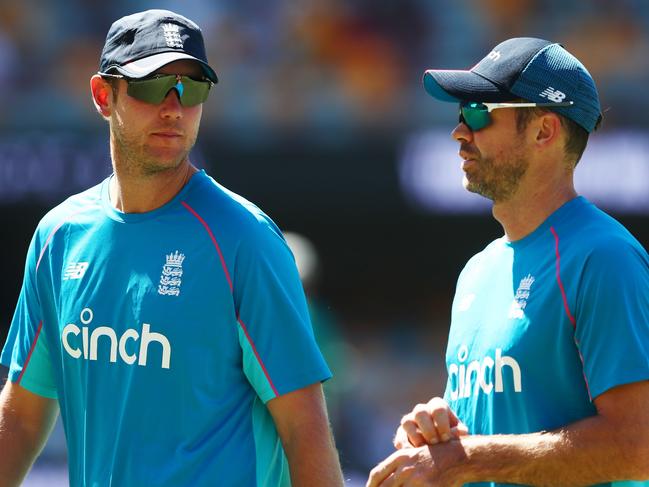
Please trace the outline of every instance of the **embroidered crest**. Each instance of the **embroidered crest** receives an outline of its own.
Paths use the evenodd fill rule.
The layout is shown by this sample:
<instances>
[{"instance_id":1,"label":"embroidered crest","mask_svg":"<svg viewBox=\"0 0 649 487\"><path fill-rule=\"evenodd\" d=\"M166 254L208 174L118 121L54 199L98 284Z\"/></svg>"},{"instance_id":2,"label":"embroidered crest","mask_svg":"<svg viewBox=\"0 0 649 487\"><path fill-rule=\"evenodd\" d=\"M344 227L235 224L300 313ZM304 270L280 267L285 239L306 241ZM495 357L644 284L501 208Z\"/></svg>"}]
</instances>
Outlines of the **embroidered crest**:
<instances>
[{"instance_id":1,"label":"embroidered crest","mask_svg":"<svg viewBox=\"0 0 649 487\"><path fill-rule=\"evenodd\" d=\"M182 265L185 259L185 255L176 250L175 252L166 256L166 263L163 267L158 288L158 294L165 295L179 296L180 292L180 288L182 281L183 270Z\"/></svg>"},{"instance_id":2,"label":"embroidered crest","mask_svg":"<svg viewBox=\"0 0 649 487\"><path fill-rule=\"evenodd\" d=\"M165 40L168 47L175 48L183 48L183 42L180 34L178 25L167 23L169 24L163 24L162 27L164 34Z\"/></svg>"},{"instance_id":3,"label":"embroidered crest","mask_svg":"<svg viewBox=\"0 0 649 487\"><path fill-rule=\"evenodd\" d=\"M508 317L510 318L519 319L524 317L524 310L526 307L528 299L530 295L531 287L535 280L535 278L529 274L521 280L513 301L511 305Z\"/></svg>"}]
</instances>

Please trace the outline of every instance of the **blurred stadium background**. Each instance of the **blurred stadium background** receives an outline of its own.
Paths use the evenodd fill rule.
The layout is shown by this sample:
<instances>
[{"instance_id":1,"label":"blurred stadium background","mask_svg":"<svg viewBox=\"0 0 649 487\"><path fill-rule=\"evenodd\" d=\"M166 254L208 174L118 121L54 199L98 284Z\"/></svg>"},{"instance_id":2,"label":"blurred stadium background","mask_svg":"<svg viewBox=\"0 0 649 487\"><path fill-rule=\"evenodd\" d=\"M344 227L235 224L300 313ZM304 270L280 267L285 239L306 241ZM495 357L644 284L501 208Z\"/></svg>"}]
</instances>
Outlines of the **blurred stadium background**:
<instances>
[{"instance_id":1,"label":"blurred stadium background","mask_svg":"<svg viewBox=\"0 0 649 487\"><path fill-rule=\"evenodd\" d=\"M421 75L426 67L468 68L500 41L512 36L534 36L559 41L586 64L598 83L605 114L604 128L594 135L576 174L579 191L621 220L647 248L649 236L649 2L637 0L306 0L300 2L248 0L230 2L209 0L161 1L0 0L0 221L3 276L0 295L0 340L3 344L21 283L25 252L35 225L45 212L68 195L95 184L110 172L106 126L94 111L88 89L109 24L122 15L149 8L170 8L199 22L205 34L209 58L220 78L204 108L204 122L192 160L229 188L260 205L290 236L306 279L317 335L336 375L326 386L343 466L350 485L362 485L371 466L391 452L391 436L402 414L415 404L443 391L445 376L443 355L455 280L465 260L502 232L481 198L463 193L456 146L448 136L457 119L456 106L433 102L421 88ZM65 485L65 442L59 425L25 485Z\"/></svg>"}]
</instances>

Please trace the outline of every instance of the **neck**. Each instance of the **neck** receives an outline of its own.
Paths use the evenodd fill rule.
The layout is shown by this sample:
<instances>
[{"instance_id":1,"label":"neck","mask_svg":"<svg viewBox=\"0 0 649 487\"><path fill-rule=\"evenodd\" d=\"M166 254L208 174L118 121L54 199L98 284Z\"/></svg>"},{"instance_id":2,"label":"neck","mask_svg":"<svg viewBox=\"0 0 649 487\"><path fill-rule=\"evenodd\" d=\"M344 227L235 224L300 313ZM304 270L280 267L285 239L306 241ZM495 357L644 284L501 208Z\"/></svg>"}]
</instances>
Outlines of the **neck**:
<instances>
[{"instance_id":1,"label":"neck","mask_svg":"<svg viewBox=\"0 0 649 487\"><path fill-rule=\"evenodd\" d=\"M506 237L511 241L519 240L530 234L544 222L550 215L567 202L575 198L577 194L571 176L560 181L548 181L540 184L530 185L526 188L521 186L514 196L507 201L494 203L493 210L494 217L503 227Z\"/></svg>"},{"instance_id":2,"label":"neck","mask_svg":"<svg viewBox=\"0 0 649 487\"><path fill-rule=\"evenodd\" d=\"M143 175L121 169L118 165L114 164L115 176L110 182L109 192L112 205L117 209L125 213L145 213L156 209L164 205L176 196L198 170L189 160L185 160L175 168L170 168L153 174Z\"/></svg>"}]
</instances>

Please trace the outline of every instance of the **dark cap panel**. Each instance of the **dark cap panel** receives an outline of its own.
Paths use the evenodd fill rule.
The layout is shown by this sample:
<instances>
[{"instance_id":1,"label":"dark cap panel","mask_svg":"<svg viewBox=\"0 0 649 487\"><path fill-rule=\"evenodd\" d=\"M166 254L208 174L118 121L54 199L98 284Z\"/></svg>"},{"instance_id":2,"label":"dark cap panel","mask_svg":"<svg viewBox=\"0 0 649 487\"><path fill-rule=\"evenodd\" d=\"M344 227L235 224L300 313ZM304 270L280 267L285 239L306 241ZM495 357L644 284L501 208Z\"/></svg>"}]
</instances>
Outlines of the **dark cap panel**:
<instances>
[{"instance_id":1,"label":"dark cap panel","mask_svg":"<svg viewBox=\"0 0 649 487\"><path fill-rule=\"evenodd\" d=\"M517 80L524 68L535 55L544 47L552 43L543 39L529 38L517 38L505 41L493 48L491 52L480 61L471 71L491 81L504 89L510 91L512 86Z\"/></svg>"},{"instance_id":2,"label":"dark cap panel","mask_svg":"<svg viewBox=\"0 0 649 487\"><path fill-rule=\"evenodd\" d=\"M470 70L426 70L424 77L424 87L430 95L442 101L505 102L517 98L521 98L536 103L552 103L573 102L569 107L558 106L549 108L572 120L590 133L595 129L601 117L601 110L598 92L595 83L590 74L583 64L560 44L541 39L531 38L511 38L497 45L477 64Z\"/></svg>"},{"instance_id":3,"label":"dark cap panel","mask_svg":"<svg viewBox=\"0 0 649 487\"><path fill-rule=\"evenodd\" d=\"M178 53L177 57L172 54L159 59L166 64L177 59L193 59L201 63L208 78L217 83L217 76L208 63L202 33L198 25L185 17L167 10L149 10L123 17L114 22L109 30L101 56L99 70L102 74L114 69L133 77L143 77L160 68L160 64L149 58L165 53Z\"/></svg>"}]
</instances>

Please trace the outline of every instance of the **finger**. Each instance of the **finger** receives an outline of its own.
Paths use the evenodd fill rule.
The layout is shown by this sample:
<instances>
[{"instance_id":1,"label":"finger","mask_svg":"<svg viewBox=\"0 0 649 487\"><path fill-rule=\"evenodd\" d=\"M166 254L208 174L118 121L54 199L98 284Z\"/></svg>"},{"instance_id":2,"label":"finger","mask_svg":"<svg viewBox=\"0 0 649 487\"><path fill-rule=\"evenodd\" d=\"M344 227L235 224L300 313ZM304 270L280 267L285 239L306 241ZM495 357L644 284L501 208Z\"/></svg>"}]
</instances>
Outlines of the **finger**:
<instances>
[{"instance_id":1,"label":"finger","mask_svg":"<svg viewBox=\"0 0 649 487\"><path fill-rule=\"evenodd\" d=\"M452 409L446 404L446 407L450 422L451 426L456 426L460 424L464 424L461 421Z\"/></svg>"},{"instance_id":2,"label":"finger","mask_svg":"<svg viewBox=\"0 0 649 487\"><path fill-rule=\"evenodd\" d=\"M415 412L414 416L416 424L420 433L425 439L427 443L432 445L437 443L440 441L439 432L433 418L427 408Z\"/></svg>"},{"instance_id":3,"label":"finger","mask_svg":"<svg viewBox=\"0 0 649 487\"><path fill-rule=\"evenodd\" d=\"M434 444L439 442L438 432L434 423L431 417L431 411L430 406L427 402L426 404L417 404L411 413L403 418L413 420L420 432L426 440L427 444Z\"/></svg>"},{"instance_id":4,"label":"finger","mask_svg":"<svg viewBox=\"0 0 649 487\"><path fill-rule=\"evenodd\" d=\"M453 411L448 404L443 398L439 397L434 397L426 403L426 407L431 413L436 410L442 410L446 411L452 423L459 422L459 420Z\"/></svg>"},{"instance_id":5,"label":"finger","mask_svg":"<svg viewBox=\"0 0 649 487\"><path fill-rule=\"evenodd\" d=\"M405 446L411 446L418 447L426 445L428 442L426 438L424 437L414 421L404 421L401 427L405 433L408 444Z\"/></svg>"},{"instance_id":6,"label":"finger","mask_svg":"<svg viewBox=\"0 0 649 487\"><path fill-rule=\"evenodd\" d=\"M395 452L390 456L371 470L366 486L367 487L380 487L378 486L386 487L383 483L396 469L398 466L398 452Z\"/></svg>"},{"instance_id":7,"label":"finger","mask_svg":"<svg viewBox=\"0 0 649 487\"><path fill-rule=\"evenodd\" d=\"M431 417L431 421L436 429L438 435L440 440L444 442L451 440L451 427L449 415L449 410L439 408L432 411Z\"/></svg>"},{"instance_id":8,"label":"finger","mask_svg":"<svg viewBox=\"0 0 649 487\"><path fill-rule=\"evenodd\" d=\"M468 435L469 433L468 427L463 423L459 423L458 425L452 428L451 427L451 432L455 437L464 436Z\"/></svg>"},{"instance_id":9,"label":"finger","mask_svg":"<svg viewBox=\"0 0 649 487\"><path fill-rule=\"evenodd\" d=\"M380 485L380 487L400 487L420 485L421 484L411 484L413 469L408 467L409 463L406 458L402 457L399 465Z\"/></svg>"},{"instance_id":10,"label":"finger","mask_svg":"<svg viewBox=\"0 0 649 487\"><path fill-rule=\"evenodd\" d=\"M436 426L438 434L442 441L446 441L452 437L456 437L468 434L468 428L459 419L452 409L451 409L443 398L435 397L428 402L427 406L430 412L432 419ZM445 437L446 433L450 435L450 437Z\"/></svg>"},{"instance_id":11,"label":"finger","mask_svg":"<svg viewBox=\"0 0 649 487\"><path fill-rule=\"evenodd\" d=\"M397 477L396 473L391 473L380 485L379 483L380 487L400 487L404 485L402 481Z\"/></svg>"},{"instance_id":12,"label":"finger","mask_svg":"<svg viewBox=\"0 0 649 487\"><path fill-rule=\"evenodd\" d=\"M398 449L407 448L413 446L410 442L406 432L401 425L397 430L397 431L393 440L393 444L397 450Z\"/></svg>"},{"instance_id":13,"label":"finger","mask_svg":"<svg viewBox=\"0 0 649 487\"><path fill-rule=\"evenodd\" d=\"M401 426L406 433L410 444L417 447L427 445L429 440L423 436L422 428L420 426L420 422L430 420L426 408L426 404L417 404L412 412L402 417Z\"/></svg>"}]
</instances>

